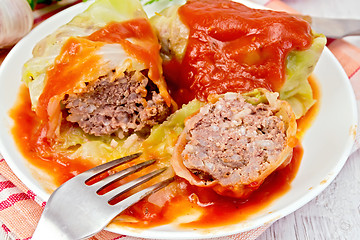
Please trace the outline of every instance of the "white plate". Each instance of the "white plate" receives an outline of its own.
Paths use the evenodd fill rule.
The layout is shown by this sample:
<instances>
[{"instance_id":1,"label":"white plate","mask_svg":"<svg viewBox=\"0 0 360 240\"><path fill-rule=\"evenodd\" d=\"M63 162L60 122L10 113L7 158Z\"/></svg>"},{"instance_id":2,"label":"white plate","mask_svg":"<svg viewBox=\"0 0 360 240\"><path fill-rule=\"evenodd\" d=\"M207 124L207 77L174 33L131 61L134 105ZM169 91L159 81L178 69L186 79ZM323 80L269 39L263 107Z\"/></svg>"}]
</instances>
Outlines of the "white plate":
<instances>
[{"instance_id":1,"label":"white plate","mask_svg":"<svg viewBox=\"0 0 360 240\"><path fill-rule=\"evenodd\" d=\"M321 98L319 113L311 127L306 133L303 142L304 153L300 168L288 192L276 200L266 208L251 216L246 220L234 225L208 229L178 229L171 225L167 225L143 231L137 229L114 227L110 231L133 236L147 238L178 239L202 238L222 236L242 232L276 220L293 212L311 200L327 187L339 172L347 159L354 141L357 118L357 111L355 98L349 81L341 66L326 47L314 71L316 77L320 84ZM7 112L15 105L21 81L21 69L25 61L30 58L32 49L37 42L60 26L71 20L74 15L86 9L91 2L86 2L74 6L61 12L39 25L13 48L1 66L0 75L0 151L15 174L34 192L43 199L47 200L49 195L41 186L31 173L28 163L19 152L10 131L13 123ZM165 1L144 7L150 16L157 10L176 1ZM252 7L260 6L245 2Z\"/></svg>"}]
</instances>

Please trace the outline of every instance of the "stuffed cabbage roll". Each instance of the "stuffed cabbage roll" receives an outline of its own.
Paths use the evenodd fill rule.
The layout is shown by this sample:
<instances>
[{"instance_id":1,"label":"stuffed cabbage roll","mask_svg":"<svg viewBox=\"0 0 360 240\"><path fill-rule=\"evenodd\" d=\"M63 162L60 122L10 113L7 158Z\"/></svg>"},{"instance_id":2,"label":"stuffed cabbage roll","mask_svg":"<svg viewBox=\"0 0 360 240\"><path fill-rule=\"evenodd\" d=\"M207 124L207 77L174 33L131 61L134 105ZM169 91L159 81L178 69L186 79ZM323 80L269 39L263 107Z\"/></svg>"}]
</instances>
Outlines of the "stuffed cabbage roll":
<instances>
[{"instance_id":1,"label":"stuffed cabbage roll","mask_svg":"<svg viewBox=\"0 0 360 240\"><path fill-rule=\"evenodd\" d=\"M256 89L251 92L243 94L229 92L222 95L211 95L207 104L201 107L199 111L185 121L185 127L178 139L171 161L173 167L177 175L188 180L191 184L201 187L213 188L218 194L232 197L243 198L247 197L250 193L258 188L268 175L281 166L285 166L290 162L296 142L296 120L290 105L286 101L277 99L278 93L270 92L264 89Z\"/></svg>"},{"instance_id":2,"label":"stuffed cabbage roll","mask_svg":"<svg viewBox=\"0 0 360 240\"><path fill-rule=\"evenodd\" d=\"M33 109L44 125L48 139L54 139L60 135L60 128L64 120L76 124L87 134L101 136L115 135L121 139L133 133L149 133L149 129L153 126L164 121L167 117L176 107L169 94L162 73L161 59L159 55L160 46L140 2L136 0L96 0L87 10L74 17L72 21L61 27L38 43L33 50L33 57L24 65L23 78L29 89Z\"/></svg>"},{"instance_id":3,"label":"stuffed cabbage roll","mask_svg":"<svg viewBox=\"0 0 360 240\"><path fill-rule=\"evenodd\" d=\"M316 64L326 43L326 39L323 35L314 33L307 22L294 16L281 12L248 8L244 5L228 0L213 1L209 0L190 0L182 6L173 6L164 10L150 19L162 46L161 53L164 60L164 74L175 100L180 104L185 103L195 97L201 100L205 100L209 94L222 94L229 91L238 92L245 92L257 88L263 88L280 93L280 98L290 102L297 118L302 117L314 103L312 91L308 78Z\"/></svg>"}]
</instances>

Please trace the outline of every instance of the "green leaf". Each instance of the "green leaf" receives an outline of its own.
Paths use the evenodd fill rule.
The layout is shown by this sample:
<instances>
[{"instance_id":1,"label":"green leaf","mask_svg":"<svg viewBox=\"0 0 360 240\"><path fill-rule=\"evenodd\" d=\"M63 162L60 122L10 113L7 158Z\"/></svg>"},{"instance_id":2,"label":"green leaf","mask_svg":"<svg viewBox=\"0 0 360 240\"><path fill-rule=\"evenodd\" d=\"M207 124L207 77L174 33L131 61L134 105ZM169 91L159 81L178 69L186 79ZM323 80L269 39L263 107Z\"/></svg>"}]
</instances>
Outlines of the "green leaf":
<instances>
[{"instance_id":1,"label":"green leaf","mask_svg":"<svg viewBox=\"0 0 360 240\"><path fill-rule=\"evenodd\" d=\"M35 6L36 6L37 0L27 0L32 10L34 10Z\"/></svg>"},{"instance_id":2,"label":"green leaf","mask_svg":"<svg viewBox=\"0 0 360 240\"><path fill-rule=\"evenodd\" d=\"M29 4L32 9L33 10L34 10L37 4L40 3L47 4L51 4L53 2L58 1L62 1L60 0L27 0Z\"/></svg>"}]
</instances>

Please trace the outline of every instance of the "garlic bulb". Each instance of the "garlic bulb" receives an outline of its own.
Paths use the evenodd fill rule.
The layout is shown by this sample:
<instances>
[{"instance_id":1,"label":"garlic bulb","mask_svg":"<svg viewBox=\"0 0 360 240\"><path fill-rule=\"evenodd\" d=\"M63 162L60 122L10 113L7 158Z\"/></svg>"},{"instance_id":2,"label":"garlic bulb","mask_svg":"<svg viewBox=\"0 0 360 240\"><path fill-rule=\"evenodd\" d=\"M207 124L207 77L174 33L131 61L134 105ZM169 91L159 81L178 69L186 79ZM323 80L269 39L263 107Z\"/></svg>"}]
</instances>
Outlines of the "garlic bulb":
<instances>
[{"instance_id":1,"label":"garlic bulb","mask_svg":"<svg viewBox=\"0 0 360 240\"><path fill-rule=\"evenodd\" d=\"M29 4L26 0L0 0L0 48L10 47L16 43L24 36L30 31L33 25L33 16L32 11Z\"/></svg>"}]
</instances>

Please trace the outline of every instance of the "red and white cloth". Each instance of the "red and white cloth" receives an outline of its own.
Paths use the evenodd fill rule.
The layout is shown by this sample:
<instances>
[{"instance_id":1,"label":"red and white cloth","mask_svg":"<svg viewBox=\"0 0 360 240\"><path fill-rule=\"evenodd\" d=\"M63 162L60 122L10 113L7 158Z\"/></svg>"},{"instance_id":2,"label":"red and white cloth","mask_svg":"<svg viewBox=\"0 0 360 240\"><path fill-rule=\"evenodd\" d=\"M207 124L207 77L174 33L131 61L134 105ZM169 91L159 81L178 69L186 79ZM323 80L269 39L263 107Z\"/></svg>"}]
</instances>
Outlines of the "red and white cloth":
<instances>
[{"instance_id":1,"label":"red and white cloth","mask_svg":"<svg viewBox=\"0 0 360 240\"><path fill-rule=\"evenodd\" d=\"M0 156L0 236L6 236L7 238L19 240L31 239L31 237L46 203L38 197L17 178L8 166L5 160ZM358 103L360 99L360 49L342 40L334 40L329 43L328 47L337 58L342 65L349 78L354 90ZM81 2L81 0L64 0L58 3L48 6L42 5L38 6L34 13L34 26L62 10L77 3ZM265 231L268 225L266 225L250 231L226 237L219 238L216 240L235 240L256 239L259 235ZM107 231L103 231L90 239L113 240L117 239L132 240L136 240L137 238L116 234ZM284 10L294 12L288 6L279 0L271 0L265 5L276 10ZM4 50L0 51L0 64L8 52ZM353 150L359 149L360 145L359 137L357 136Z\"/></svg>"}]
</instances>

